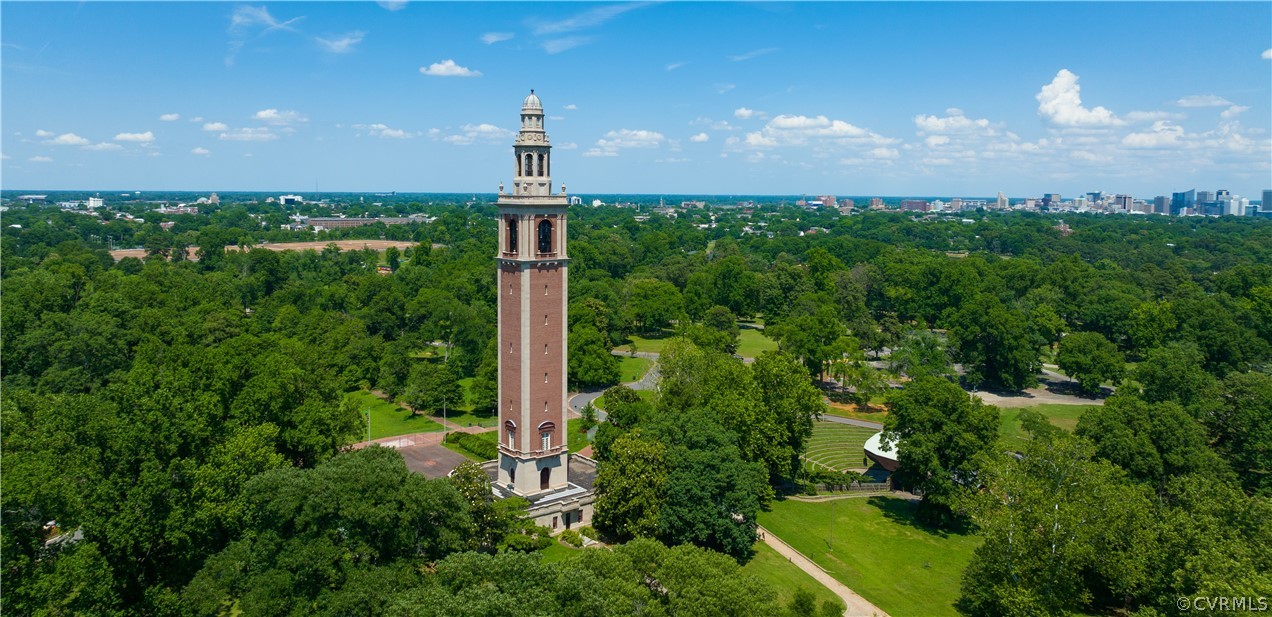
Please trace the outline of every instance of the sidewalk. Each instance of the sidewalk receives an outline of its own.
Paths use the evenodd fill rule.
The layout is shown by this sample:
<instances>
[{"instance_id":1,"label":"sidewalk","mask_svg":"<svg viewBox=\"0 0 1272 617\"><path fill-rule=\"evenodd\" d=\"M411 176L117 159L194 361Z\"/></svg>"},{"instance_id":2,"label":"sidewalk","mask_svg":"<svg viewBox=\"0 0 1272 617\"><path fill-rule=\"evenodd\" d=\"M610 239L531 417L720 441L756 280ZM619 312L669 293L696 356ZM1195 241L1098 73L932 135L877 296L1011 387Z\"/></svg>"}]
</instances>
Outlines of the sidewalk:
<instances>
[{"instance_id":1,"label":"sidewalk","mask_svg":"<svg viewBox=\"0 0 1272 617\"><path fill-rule=\"evenodd\" d=\"M883 611L831 576L822 568L764 528L758 526L758 530L764 542L805 572L843 599L847 607L844 617L889 617L887 613Z\"/></svg>"}]
</instances>

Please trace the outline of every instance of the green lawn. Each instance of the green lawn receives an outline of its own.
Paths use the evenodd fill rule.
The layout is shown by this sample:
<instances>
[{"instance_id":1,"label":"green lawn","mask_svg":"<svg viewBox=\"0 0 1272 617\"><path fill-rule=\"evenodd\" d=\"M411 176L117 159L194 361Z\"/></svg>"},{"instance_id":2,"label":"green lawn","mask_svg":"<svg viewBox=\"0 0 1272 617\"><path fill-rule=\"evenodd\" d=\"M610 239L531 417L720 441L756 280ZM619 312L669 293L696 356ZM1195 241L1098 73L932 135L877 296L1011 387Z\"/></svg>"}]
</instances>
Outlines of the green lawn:
<instances>
[{"instance_id":1,"label":"green lawn","mask_svg":"<svg viewBox=\"0 0 1272 617\"><path fill-rule=\"evenodd\" d=\"M558 562L566 559L578 553L581 549L566 545L558 540L554 540L552 544L538 553L542 556L542 562L548 564Z\"/></svg>"},{"instance_id":2,"label":"green lawn","mask_svg":"<svg viewBox=\"0 0 1272 617\"><path fill-rule=\"evenodd\" d=\"M863 448L866 440L878 430L825 421L814 422L813 432L805 454L805 460L820 467L836 471L852 469L864 469L870 466L863 462L864 456Z\"/></svg>"},{"instance_id":3,"label":"green lawn","mask_svg":"<svg viewBox=\"0 0 1272 617\"><path fill-rule=\"evenodd\" d=\"M631 345L634 344L637 352L644 352L661 353L668 343L674 339L674 332L669 329L665 329L660 333L647 333L644 335L633 334L628 336L629 344L621 346L617 349L622 352L627 352L631 350Z\"/></svg>"},{"instance_id":4,"label":"green lawn","mask_svg":"<svg viewBox=\"0 0 1272 617\"><path fill-rule=\"evenodd\" d=\"M739 336L739 341L736 353L741 356L748 358L755 358L765 351L777 350L778 346L776 342L764 335L762 330L750 328L741 328Z\"/></svg>"},{"instance_id":5,"label":"green lawn","mask_svg":"<svg viewBox=\"0 0 1272 617\"><path fill-rule=\"evenodd\" d=\"M892 615L958 616L953 604L958 596L962 572L981 540L977 536L933 531L916 522L913 517L914 503L902 499L876 496L868 498L853 498L822 502L776 501L770 511L760 513L759 523L824 568L835 578Z\"/></svg>"},{"instance_id":6,"label":"green lawn","mask_svg":"<svg viewBox=\"0 0 1272 617\"><path fill-rule=\"evenodd\" d=\"M568 442L568 449L572 454L579 451L591 443L586 433L581 431L582 423L582 418L575 418L567 420Z\"/></svg>"},{"instance_id":7,"label":"green lawn","mask_svg":"<svg viewBox=\"0 0 1272 617\"><path fill-rule=\"evenodd\" d=\"M620 382L628 382L639 381L648 371L653 364L652 360L646 358L625 356L619 356Z\"/></svg>"},{"instance_id":8,"label":"green lawn","mask_svg":"<svg viewBox=\"0 0 1272 617\"><path fill-rule=\"evenodd\" d=\"M877 410L871 406L872 411L859 411L859 406L852 404L832 403L828 406L826 414L829 415L873 422L883 424L887 416L887 411ZM881 406L886 402L886 398L882 396L871 397L870 405L874 406L876 405Z\"/></svg>"},{"instance_id":9,"label":"green lawn","mask_svg":"<svg viewBox=\"0 0 1272 617\"><path fill-rule=\"evenodd\" d=\"M361 414L366 410L370 410L371 439L416 433L441 431L442 426L423 415L417 415L409 410L383 400L366 390L359 390L345 394L346 400ZM365 424L363 424L359 440L366 439ZM366 422L366 416L362 414L362 422Z\"/></svg>"},{"instance_id":10,"label":"green lawn","mask_svg":"<svg viewBox=\"0 0 1272 617\"><path fill-rule=\"evenodd\" d=\"M451 423L458 426L469 426L492 427L498 424L498 418L492 411L488 414L473 413L473 406L469 401L469 392L474 378L469 377L458 380L463 392L464 402L446 411L445 418ZM444 416L440 412L432 416L438 420Z\"/></svg>"},{"instance_id":11,"label":"green lawn","mask_svg":"<svg viewBox=\"0 0 1272 617\"><path fill-rule=\"evenodd\" d=\"M1001 408L1000 413L1000 435L1010 443L1025 439L1026 435L1020 426L1019 419L1020 412L1027 410L1039 411L1049 419L1051 423L1067 431L1073 431L1081 414L1091 406L1087 405L1049 404L1040 404L1034 406L1018 408Z\"/></svg>"},{"instance_id":12,"label":"green lawn","mask_svg":"<svg viewBox=\"0 0 1272 617\"><path fill-rule=\"evenodd\" d=\"M780 603L784 606L789 604L797 590L801 588L811 591L815 595L818 608L825 601L829 601L843 608L843 601L823 585L761 541L754 546L755 556L742 567L742 573L755 576L768 582L776 589Z\"/></svg>"}]
</instances>

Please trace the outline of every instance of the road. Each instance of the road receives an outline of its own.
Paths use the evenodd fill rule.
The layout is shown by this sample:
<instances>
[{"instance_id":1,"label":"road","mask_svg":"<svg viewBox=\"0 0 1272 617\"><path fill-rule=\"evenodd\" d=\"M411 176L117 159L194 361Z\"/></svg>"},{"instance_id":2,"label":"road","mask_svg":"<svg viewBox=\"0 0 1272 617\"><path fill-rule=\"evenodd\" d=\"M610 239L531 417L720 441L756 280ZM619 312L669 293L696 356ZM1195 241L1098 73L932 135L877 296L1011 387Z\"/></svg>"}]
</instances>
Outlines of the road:
<instances>
[{"instance_id":1,"label":"road","mask_svg":"<svg viewBox=\"0 0 1272 617\"><path fill-rule=\"evenodd\" d=\"M844 601L846 606L845 617L889 617L888 614L831 576L819 566L763 527L757 527L764 542L806 573L825 586Z\"/></svg>"}]
</instances>

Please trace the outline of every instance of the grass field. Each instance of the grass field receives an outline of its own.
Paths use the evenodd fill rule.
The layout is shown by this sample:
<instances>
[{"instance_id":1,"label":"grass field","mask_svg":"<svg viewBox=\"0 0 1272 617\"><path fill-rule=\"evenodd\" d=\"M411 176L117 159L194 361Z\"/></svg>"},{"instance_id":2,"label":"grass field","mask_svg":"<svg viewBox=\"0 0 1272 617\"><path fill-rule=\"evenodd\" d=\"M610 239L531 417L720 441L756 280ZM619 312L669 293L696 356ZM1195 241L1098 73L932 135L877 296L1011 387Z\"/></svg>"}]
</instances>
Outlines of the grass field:
<instances>
[{"instance_id":1,"label":"grass field","mask_svg":"<svg viewBox=\"0 0 1272 617\"><path fill-rule=\"evenodd\" d=\"M361 415L364 423L366 416L361 414L366 410L370 410L371 439L376 439L407 434L440 431L443 426L423 415L417 415L409 410L384 400L365 390L359 390L345 394L346 399ZM365 439L365 424L363 424L359 439Z\"/></svg>"},{"instance_id":2,"label":"grass field","mask_svg":"<svg viewBox=\"0 0 1272 617\"><path fill-rule=\"evenodd\" d=\"M558 540L554 540L552 544L538 553L542 556L542 562L548 564L558 562L566 559L585 549L576 548L566 545Z\"/></svg>"},{"instance_id":3,"label":"grass field","mask_svg":"<svg viewBox=\"0 0 1272 617\"><path fill-rule=\"evenodd\" d=\"M666 329L657 334L649 333L643 335L629 334L629 344L615 348L621 352L627 352L631 350L631 345L634 344L636 352L642 352L661 353L670 341L671 342L675 338L672 330Z\"/></svg>"},{"instance_id":4,"label":"grass field","mask_svg":"<svg viewBox=\"0 0 1272 617\"><path fill-rule=\"evenodd\" d=\"M813 434L809 441L807 450L804 457L806 461L820 467L836 471L867 468L869 464L863 464L863 447L866 440L878 430L825 421L814 422Z\"/></svg>"},{"instance_id":5,"label":"grass field","mask_svg":"<svg viewBox=\"0 0 1272 617\"><path fill-rule=\"evenodd\" d=\"M462 378L458 381L463 391L464 402L448 409L445 414L445 418L453 424L461 427L466 426L493 427L498 424L498 418L493 412L487 415L472 413L473 405L469 402L469 391L474 378ZM443 413L439 412L432 417L438 419L443 418Z\"/></svg>"},{"instance_id":6,"label":"grass field","mask_svg":"<svg viewBox=\"0 0 1272 617\"><path fill-rule=\"evenodd\" d=\"M784 606L788 605L798 589L803 588L812 592L816 599L816 603L819 608L824 601L829 601L843 608L843 601L823 585L761 541L754 546L755 556L742 567L742 573L755 576L768 582L776 589L780 604Z\"/></svg>"},{"instance_id":7,"label":"grass field","mask_svg":"<svg viewBox=\"0 0 1272 617\"><path fill-rule=\"evenodd\" d=\"M736 353L741 356L748 358L757 358L762 352L777 350L778 346L777 342L765 336L762 330L751 328L741 328L739 335L739 341Z\"/></svg>"},{"instance_id":8,"label":"grass field","mask_svg":"<svg viewBox=\"0 0 1272 617\"><path fill-rule=\"evenodd\" d=\"M639 381L645 375L653 364L652 360L646 358L625 356L619 356L620 383Z\"/></svg>"},{"instance_id":9,"label":"grass field","mask_svg":"<svg viewBox=\"0 0 1272 617\"><path fill-rule=\"evenodd\" d=\"M1026 433L1020 428L1019 415L1021 411L1028 410L1039 411L1049 419L1051 423L1067 431L1073 431L1076 426L1078 418L1090 405L1044 404L1033 406L1018 408L1001 408L1000 413L1000 436L1009 442L1016 442L1026 438Z\"/></svg>"},{"instance_id":10,"label":"grass field","mask_svg":"<svg viewBox=\"0 0 1272 617\"><path fill-rule=\"evenodd\" d=\"M962 572L980 541L979 537L931 530L913 520L913 502L891 497L841 499L827 502L803 502L788 500L774 502L770 511L760 513L759 523L824 568L834 577L891 615L957 616L953 603L957 600Z\"/></svg>"}]
</instances>

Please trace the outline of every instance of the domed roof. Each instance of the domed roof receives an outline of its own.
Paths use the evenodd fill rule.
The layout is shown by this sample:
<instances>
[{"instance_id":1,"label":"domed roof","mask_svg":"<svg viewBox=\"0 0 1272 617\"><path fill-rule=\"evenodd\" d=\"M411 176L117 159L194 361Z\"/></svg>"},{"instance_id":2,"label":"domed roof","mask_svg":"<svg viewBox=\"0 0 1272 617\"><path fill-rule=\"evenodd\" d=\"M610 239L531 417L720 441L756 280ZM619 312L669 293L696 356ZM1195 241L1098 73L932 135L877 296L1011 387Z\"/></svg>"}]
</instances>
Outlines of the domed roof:
<instances>
[{"instance_id":1,"label":"domed roof","mask_svg":"<svg viewBox=\"0 0 1272 617\"><path fill-rule=\"evenodd\" d=\"M528 110L532 109L537 110L543 110L540 99L534 94L533 88L529 95L524 99L523 106L523 110Z\"/></svg>"}]
</instances>

